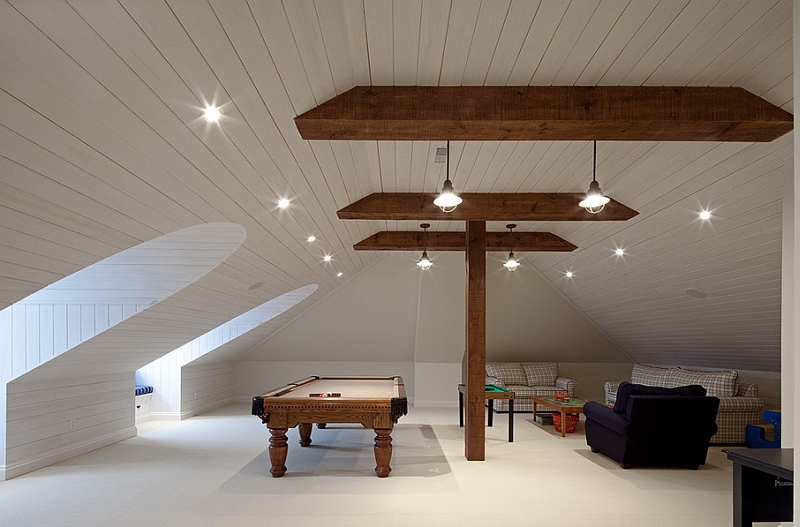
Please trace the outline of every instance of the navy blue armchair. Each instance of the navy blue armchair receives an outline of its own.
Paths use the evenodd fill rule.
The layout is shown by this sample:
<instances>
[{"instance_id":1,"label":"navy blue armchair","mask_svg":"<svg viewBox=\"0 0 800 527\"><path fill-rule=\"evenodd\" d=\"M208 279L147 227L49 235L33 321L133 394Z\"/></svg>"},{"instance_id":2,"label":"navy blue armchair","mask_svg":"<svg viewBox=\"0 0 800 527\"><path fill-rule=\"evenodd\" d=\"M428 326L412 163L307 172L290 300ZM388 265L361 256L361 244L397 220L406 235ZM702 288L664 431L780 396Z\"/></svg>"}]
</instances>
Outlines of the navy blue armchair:
<instances>
[{"instance_id":1,"label":"navy blue armchair","mask_svg":"<svg viewBox=\"0 0 800 527\"><path fill-rule=\"evenodd\" d=\"M620 385L615 406L611 408L596 402L588 402L584 407L586 440L592 451L601 453L618 462L625 469L635 466L686 466L695 470L705 463L710 439L717 432L716 416L719 405L719 398L705 396L706 390L701 386L695 385L669 389L626 383Z\"/></svg>"}]
</instances>

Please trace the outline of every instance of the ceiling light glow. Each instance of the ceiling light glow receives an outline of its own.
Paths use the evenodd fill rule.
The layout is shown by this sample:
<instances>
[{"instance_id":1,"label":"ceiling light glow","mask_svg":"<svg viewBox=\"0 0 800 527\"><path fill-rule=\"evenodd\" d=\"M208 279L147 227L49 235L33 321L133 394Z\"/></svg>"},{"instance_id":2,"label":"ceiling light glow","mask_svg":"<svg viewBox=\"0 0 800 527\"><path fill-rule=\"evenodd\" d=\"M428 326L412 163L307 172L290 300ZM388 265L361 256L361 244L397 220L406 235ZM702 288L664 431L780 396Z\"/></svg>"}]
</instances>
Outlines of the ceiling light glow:
<instances>
[{"instance_id":1,"label":"ceiling light glow","mask_svg":"<svg viewBox=\"0 0 800 527\"><path fill-rule=\"evenodd\" d=\"M341 277L343 275L343 271L342 273L341 271L337 273L337 277Z\"/></svg>"},{"instance_id":2,"label":"ceiling light glow","mask_svg":"<svg viewBox=\"0 0 800 527\"><path fill-rule=\"evenodd\" d=\"M625 254L623 249L621 248L617 248L615 252L616 255L618 256L622 256Z\"/></svg>"},{"instance_id":3,"label":"ceiling light glow","mask_svg":"<svg viewBox=\"0 0 800 527\"><path fill-rule=\"evenodd\" d=\"M310 243L315 241L317 236L311 235L307 238L307 242L309 242Z\"/></svg>"},{"instance_id":4,"label":"ceiling light glow","mask_svg":"<svg viewBox=\"0 0 800 527\"><path fill-rule=\"evenodd\" d=\"M702 210L699 215L702 220L709 220L711 217L711 212L706 210Z\"/></svg>"},{"instance_id":5,"label":"ceiling light glow","mask_svg":"<svg viewBox=\"0 0 800 527\"><path fill-rule=\"evenodd\" d=\"M324 259L325 262L329 262L333 259L332 258L330 255L325 255L323 259Z\"/></svg>"},{"instance_id":6,"label":"ceiling light glow","mask_svg":"<svg viewBox=\"0 0 800 527\"><path fill-rule=\"evenodd\" d=\"M278 205L279 208L287 208L289 205L289 200L285 198L283 198L279 200Z\"/></svg>"},{"instance_id":7,"label":"ceiling light glow","mask_svg":"<svg viewBox=\"0 0 800 527\"><path fill-rule=\"evenodd\" d=\"M567 271L565 274L566 277L568 278L572 278L574 276L572 272L571 271Z\"/></svg>"},{"instance_id":8,"label":"ceiling light glow","mask_svg":"<svg viewBox=\"0 0 800 527\"><path fill-rule=\"evenodd\" d=\"M204 119L208 122L216 122L220 119L221 114L218 108L211 106L206 106L204 110L204 114L203 115Z\"/></svg>"}]
</instances>

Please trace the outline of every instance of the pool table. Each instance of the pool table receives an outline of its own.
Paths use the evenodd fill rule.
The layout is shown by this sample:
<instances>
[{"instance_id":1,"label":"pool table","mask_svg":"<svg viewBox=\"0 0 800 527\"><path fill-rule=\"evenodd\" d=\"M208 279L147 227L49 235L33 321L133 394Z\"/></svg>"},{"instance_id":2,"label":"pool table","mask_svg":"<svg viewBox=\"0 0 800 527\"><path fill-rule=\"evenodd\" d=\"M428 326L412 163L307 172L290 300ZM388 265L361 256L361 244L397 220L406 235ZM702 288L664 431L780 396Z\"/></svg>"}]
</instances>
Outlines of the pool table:
<instances>
[{"instance_id":1,"label":"pool table","mask_svg":"<svg viewBox=\"0 0 800 527\"><path fill-rule=\"evenodd\" d=\"M298 427L301 446L305 447L311 445L311 432L313 422L323 429L327 423L360 423L366 428L373 428L376 434L374 450L376 465L375 471L378 477L385 477L389 475L392 450L391 433L394 425L402 416L407 414L407 400L402 377L338 376L312 376L252 398L252 414L258 416L269 429L271 435L269 450L271 465L270 473L275 477L282 477L287 469L285 465L288 449L286 432L289 428Z\"/></svg>"}]
</instances>

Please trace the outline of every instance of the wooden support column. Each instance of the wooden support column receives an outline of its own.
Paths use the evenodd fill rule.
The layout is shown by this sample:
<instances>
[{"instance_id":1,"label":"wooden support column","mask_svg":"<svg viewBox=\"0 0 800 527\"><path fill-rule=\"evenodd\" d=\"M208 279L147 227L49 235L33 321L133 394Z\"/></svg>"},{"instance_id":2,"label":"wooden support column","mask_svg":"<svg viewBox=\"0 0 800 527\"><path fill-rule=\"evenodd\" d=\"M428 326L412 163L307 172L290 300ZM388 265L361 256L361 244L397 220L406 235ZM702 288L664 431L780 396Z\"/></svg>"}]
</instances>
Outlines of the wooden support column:
<instances>
[{"instance_id":1,"label":"wooden support column","mask_svg":"<svg viewBox=\"0 0 800 527\"><path fill-rule=\"evenodd\" d=\"M467 221L466 226L466 347L464 362L465 376L464 383L466 388L465 453L466 459L470 461L485 461L485 373L486 327L486 223L482 221Z\"/></svg>"}]
</instances>

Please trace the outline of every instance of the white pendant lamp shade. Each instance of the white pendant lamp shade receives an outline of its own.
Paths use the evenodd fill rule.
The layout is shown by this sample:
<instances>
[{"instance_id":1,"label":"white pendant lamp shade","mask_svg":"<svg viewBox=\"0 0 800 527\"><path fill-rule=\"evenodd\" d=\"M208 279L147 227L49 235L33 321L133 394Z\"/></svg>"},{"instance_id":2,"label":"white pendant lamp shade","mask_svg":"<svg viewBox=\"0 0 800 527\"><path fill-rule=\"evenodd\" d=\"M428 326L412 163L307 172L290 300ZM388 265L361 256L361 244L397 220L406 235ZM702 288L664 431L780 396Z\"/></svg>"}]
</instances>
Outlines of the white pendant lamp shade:
<instances>
[{"instance_id":1,"label":"white pendant lamp shade","mask_svg":"<svg viewBox=\"0 0 800 527\"><path fill-rule=\"evenodd\" d=\"M588 212L592 214L596 214L602 211L604 206L611 200L603 194L600 188L599 184L596 180L596 140L594 143L593 168L593 179L590 185L584 200L580 201L578 205L583 208Z\"/></svg>"},{"instance_id":2,"label":"white pendant lamp shade","mask_svg":"<svg viewBox=\"0 0 800 527\"><path fill-rule=\"evenodd\" d=\"M448 178L444 183L441 192L438 197L434 200L434 204L440 208L446 213L452 212L462 201L462 199L454 193L453 187L451 182Z\"/></svg>"},{"instance_id":3,"label":"white pendant lamp shade","mask_svg":"<svg viewBox=\"0 0 800 527\"><path fill-rule=\"evenodd\" d=\"M513 272L520 264L516 259L515 254L511 251L506 262L502 265L508 270Z\"/></svg>"},{"instance_id":4,"label":"white pendant lamp shade","mask_svg":"<svg viewBox=\"0 0 800 527\"><path fill-rule=\"evenodd\" d=\"M516 258L511 248L508 257L506 261L503 265L508 271L512 271L516 270L516 268L520 266L519 262ZM509 229L509 233L513 233L513 229L518 225L512 223L505 226Z\"/></svg>"},{"instance_id":5,"label":"white pendant lamp shade","mask_svg":"<svg viewBox=\"0 0 800 527\"><path fill-rule=\"evenodd\" d=\"M428 256L426 251L423 251L422 255L420 259L416 264L419 268L423 270L427 270L431 268L432 264L432 263Z\"/></svg>"},{"instance_id":6,"label":"white pendant lamp shade","mask_svg":"<svg viewBox=\"0 0 800 527\"><path fill-rule=\"evenodd\" d=\"M425 245L426 245L427 228L431 227L429 223L423 223L419 225L423 230L423 251L421 257L416 265L422 270L427 270L431 268L432 262L428 256Z\"/></svg>"},{"instance_id":7,"label":"white pendant lamp shade","mask_svg":"<svg viewBox=\"0 0 800 527\"><path fill-rule=\"evenodd\" d=\"M443 212L448 213L454 211L458 205L462 202L462 199L455 194L453 186L449 176L449 163L450 145L448 140L447 143L447 154L446 179L442 187L441 194L434 200L434 204L440 208Z\"/></svg>"}]
</instances>

